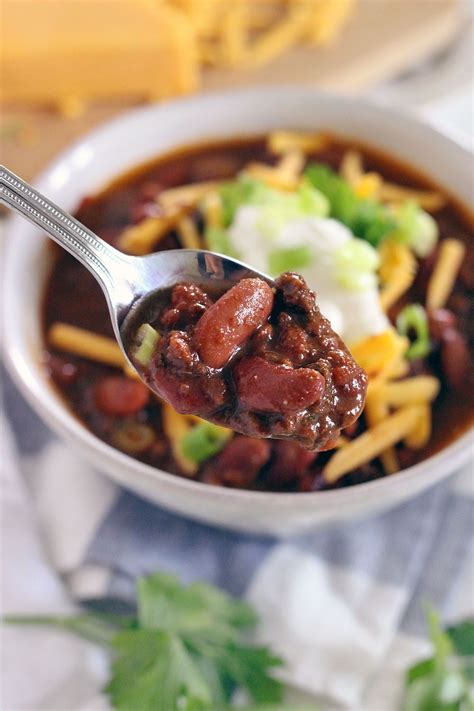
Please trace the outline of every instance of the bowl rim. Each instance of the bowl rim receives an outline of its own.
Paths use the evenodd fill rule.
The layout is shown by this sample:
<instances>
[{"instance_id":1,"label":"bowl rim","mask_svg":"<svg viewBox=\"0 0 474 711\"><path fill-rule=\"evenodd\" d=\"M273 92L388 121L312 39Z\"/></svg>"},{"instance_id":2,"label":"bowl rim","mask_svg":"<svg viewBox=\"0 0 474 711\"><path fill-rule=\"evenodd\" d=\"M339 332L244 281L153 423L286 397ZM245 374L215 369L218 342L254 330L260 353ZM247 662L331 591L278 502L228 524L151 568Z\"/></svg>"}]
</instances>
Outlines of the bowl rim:
<instances>
[{"instance_id":1,"label":"bowl rim","mask_svg":"<svg viewBox=\"0 0 474 711\"><path fill-rule=\"evenodd\" d=\"M373 480L341 488L308 492L281 492L238 489L210 485L171 473L140 461L116 449L99 438L70 410L58 391L44 377L42 389L35 381L35 375L31 367L35 360L26 348L20 349L2 339L7 369L14 382L31 407L53 430L61 435L77 449L79 445L85 455L94 450L113 465L122 469L133 468L149 480L164 481L188 494L209 495L216 499L231 499L237 503L261 502L265 499L278 507L293 506L297 500L308 503L313 501L331 507L348 499L372 499L378 497L379 491L401 488L406 481L413 479L428 466L439 468L449 463L449 471L454 471L468 460L473 428L469 428L439 451L418 463L391 476L386 476ZM98 141L111 130L156 113L224 99L227 95L238 96L247 100L255 96L281 94L296 96L312 96L337 102L343 106L360 106L382 114L389 113L411 122L419 127L428 126L434 134L453 143L455 147L472 155L474 152L466 137L433 121L414 115L407 110L372 98L340 96L324 91L290 85L210 92L131 109L101 124L67 146L33 181L40 190L55 170L75 151L93 141ZM6 238L4 275L8 273L15 246L13 240ZM7 279L3 278L3 325L4 330L9 318ZM20 217L15 216L7 221L6 232L14 232ZM433 485L440 477L433 476Z\"/></svg>"}]
</instances>

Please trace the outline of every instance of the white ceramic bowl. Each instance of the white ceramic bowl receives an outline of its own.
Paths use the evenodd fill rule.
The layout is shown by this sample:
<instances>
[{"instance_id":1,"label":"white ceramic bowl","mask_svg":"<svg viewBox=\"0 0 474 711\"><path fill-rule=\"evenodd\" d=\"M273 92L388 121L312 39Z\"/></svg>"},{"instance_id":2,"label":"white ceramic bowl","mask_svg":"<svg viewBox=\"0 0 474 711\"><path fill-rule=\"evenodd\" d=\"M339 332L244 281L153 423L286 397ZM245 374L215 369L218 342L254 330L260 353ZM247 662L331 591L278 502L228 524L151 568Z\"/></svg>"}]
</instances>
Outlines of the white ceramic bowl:
<instances>
[{"instance_id":1,"label":"white ceramic bowl","mask_svg":"<svg viewBox=\"0 0 474 711\"><path fill-rule=\"evenodd\" d=\"M287 535L318 526L380 511L411 498L456 470L468 459L471 436L467 433L435 456L396 475L349 488L324 492L290 494L243 491L209 486L172 475L139 462L105 444L88 431L65 407L45 377L40 364L41 341L39 313L40 298L49 264L44 237L24 220L14 217L8 229L4 279L5 295L4 319L7 362L12 375L30 404L51 427L94 466L124 486L169 509L206 522L251 532ZM282 127L311 130L322 128L359 139L382 149L417 167L466 203L470 204L472 157L468 150L451 138L408 115L352 98L340 98L298 88L271 88L203 96L136 110L96 130L64 152L41 176L35 185L64 208L74 210L82 196L94 192L123 171L174 147L206 139L257 134Z\"/></svg>"}]
</instances>

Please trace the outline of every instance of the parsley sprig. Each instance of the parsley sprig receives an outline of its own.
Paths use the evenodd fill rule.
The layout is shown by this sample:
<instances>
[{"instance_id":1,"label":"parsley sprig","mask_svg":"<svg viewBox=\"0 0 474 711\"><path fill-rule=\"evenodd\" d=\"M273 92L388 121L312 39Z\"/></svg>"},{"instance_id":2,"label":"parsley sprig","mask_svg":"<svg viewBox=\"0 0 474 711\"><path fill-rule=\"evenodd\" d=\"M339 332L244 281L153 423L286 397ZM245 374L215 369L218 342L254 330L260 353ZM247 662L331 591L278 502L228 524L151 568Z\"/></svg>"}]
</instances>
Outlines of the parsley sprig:
<instances>
[{"instance_id":1,"label":"parsley sprig","mask_svg":"<svg viewBox=\"0 0 474 711\"><path fill-rule=\"evenodd\" d=\"M466 620L443 631L437 613L431 608L427 608L427 618L431 641L433 646L433 656L417 663L408 669L405 680L406 690L402 711L474 711L474 619Z\"/></svg>"},{"instance_id":2,"label":"parsley sprig","mask_svg":"<svg viewBox=\"0 0 474 711\"><path fill-rule=\"evenodd\" d=\"M257 617L250 606L211 586L201 583L182 586L174 575L156 573L137 581L137 615L84 614L74 617L10 617L5 621L26 624L48 624L67 630L110 649L113 655L110 679L105 689L114 707L120 711L216 711L228 708L236 691L244 692L254 705L245 707L245 711L292 711L281 705L282 685L271 674L283 662L267 648L248 644L244 635L257 624Z\"/></svg>"}]
</instances>

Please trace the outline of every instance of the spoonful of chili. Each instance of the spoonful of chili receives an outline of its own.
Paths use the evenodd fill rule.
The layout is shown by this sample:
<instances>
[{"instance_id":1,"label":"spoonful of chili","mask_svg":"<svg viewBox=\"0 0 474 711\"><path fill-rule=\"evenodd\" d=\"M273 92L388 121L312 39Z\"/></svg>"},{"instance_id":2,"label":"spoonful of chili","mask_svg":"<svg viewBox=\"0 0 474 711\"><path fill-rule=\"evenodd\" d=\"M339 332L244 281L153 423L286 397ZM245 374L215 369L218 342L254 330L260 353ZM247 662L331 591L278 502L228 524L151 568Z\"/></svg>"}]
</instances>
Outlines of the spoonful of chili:
<instances>
[{"instance_id":1,"label":"spoonful of chili","mask_svg":"<svg viewBox=\"0 0 474 711\"><path fill-rule=\"evenodd\" d=\"M322 450L334 446L341 430L354 422L363 409L368 379L317 307L314 295L299 274L286 273L274 280L236 260L204 250L168 250L141 257L121 253L7 169L0 167L0 201L45 231L51 238L76 257L98 279L106 298L116 338L126 358L149 388L180 412L194 415L250 436L295 439L308 448Z\"/></svg>"}]
</instances>

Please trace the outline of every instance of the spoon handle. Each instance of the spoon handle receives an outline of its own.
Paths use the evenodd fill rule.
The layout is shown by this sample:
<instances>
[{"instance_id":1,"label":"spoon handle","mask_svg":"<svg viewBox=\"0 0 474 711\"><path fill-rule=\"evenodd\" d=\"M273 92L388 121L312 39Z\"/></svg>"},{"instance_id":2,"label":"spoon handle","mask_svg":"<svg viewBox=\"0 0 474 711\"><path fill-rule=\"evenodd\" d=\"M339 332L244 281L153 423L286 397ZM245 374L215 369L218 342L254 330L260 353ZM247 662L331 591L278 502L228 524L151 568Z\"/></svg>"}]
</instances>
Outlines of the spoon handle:
<instances>
[{"instance_id":1,"label":"spoon handle","mask_svg":"<svg viewBox=\"0 0 474 711\"><path fill-rule=\"evenodd\" d=\"M114 282L114 270L123 260L123 256L116 250L85 227L71 215L53 203L27 183L3 166L0 166L0 202L17 212L34 224L40 227L54 240L73 255L95 275L105 290L110 292L113 288Z\"/></svg>"}]
</instances>

